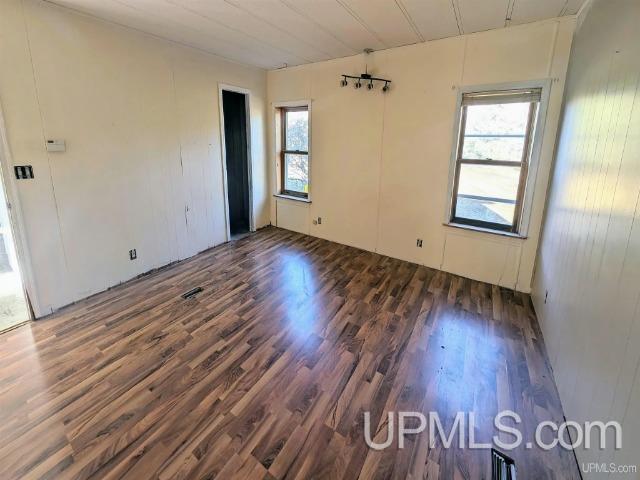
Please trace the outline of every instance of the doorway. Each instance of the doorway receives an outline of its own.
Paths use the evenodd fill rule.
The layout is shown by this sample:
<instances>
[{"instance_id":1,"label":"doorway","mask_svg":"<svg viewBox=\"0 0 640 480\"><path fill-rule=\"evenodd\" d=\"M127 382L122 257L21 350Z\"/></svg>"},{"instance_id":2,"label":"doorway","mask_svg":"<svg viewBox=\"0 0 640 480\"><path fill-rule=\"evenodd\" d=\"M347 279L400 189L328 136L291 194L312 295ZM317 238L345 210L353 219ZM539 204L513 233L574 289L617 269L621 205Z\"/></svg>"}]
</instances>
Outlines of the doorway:
<instances>
[{"instance_id":1,"label":"doorway","mask_svg":"<svg viewBox=\"0 0 640 480\"><path fill-rule=\"evenodd\" d=\"M30 316L24 292L21 273L18 264L15 246L7 209L7 204L4 200L4 187L0 181L0 189L2 189L0 200L0 332L30 320Z\"/></svg>"},{"instance_id":2,"label":"doorway","mask_svg":"<svg viewBox=\"0 0 640 480\"><path fill-rule=\"evenodd\" d=\"M222 88L223 138L226 178L226 197L228 212L228 233L229 239L237 238L250 232L252 227L251 222L251 204L250 159L248 127L248 93Z\"/></svg>"},{"instance_id":3,"label":"doorway","mask_svg":"<svg viewBox=\"0 0 640 480\"><path fill-rule=\"evenodd\" d=\"M11 180L6 178L7 169L3 168L8 164L6 141L4 134L4 123L0 111L0 149L1 168L0 175L0 333L31 320L31 314L27 303L22 274L19 264L9 208L9 197L6 182Z\"/></svg>"}]
</instances>

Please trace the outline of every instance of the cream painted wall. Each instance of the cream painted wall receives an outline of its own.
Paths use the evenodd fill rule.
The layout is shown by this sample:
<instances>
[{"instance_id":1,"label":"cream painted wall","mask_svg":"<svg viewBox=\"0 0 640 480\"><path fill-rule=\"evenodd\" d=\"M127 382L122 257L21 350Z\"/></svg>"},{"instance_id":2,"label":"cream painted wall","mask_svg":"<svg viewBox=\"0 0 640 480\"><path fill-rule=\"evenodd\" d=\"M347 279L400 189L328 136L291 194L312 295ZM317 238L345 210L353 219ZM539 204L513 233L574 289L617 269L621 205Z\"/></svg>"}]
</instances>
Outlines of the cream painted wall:
<instances>
[{"instance_id":1,"label":"cream painted wall","mask_svg":"<svg viewBox=\"0 0 640 480\"><path fill-rule=\"evenodd\" d=\"M279 102L312 99L312 128L311 205L303 205L310 213L305 216L295 209L295 218L290 216L292 200L274 199L271 206L271 221L287 228L481 280L529 292L543 211L575 19L565 18L376 52L365 59L363 55L268 72L268 97L270 105L271 188L276 191L273 106ZM544 79L553 79L539 169L535 183L529 237L525 240L444 227L457 91L462 86ZM341 73L356 74L364 71L366 61L374 72L393 80L393 89L386 94L338 87ZM416 238L423 238L423 248L416 248ZM312 223L316 217L323 217L320 226Z\"/></svg>"},{"instance_id":2,"label":"cream painted wall","mask_svg":"<svg viewBox=\"0 0 640 480\"><path fill-rule=\"evenodd\" d=\"M30 292L38 316L155 268L186 257L225 241L225 225L218 100L218 82L251 89L251 108L254 212L256 227L269 223L269 190L265 148L265 119L266 72L238 64L35 0L3 0L0 4L0 100L5 117L10 153L14 164L32 164L36 179L16 182L34 278L34 292ZM66 139L67 153L46 153L44 138ZM127 250L136 247L139 259L130 262Z\"/></svg>"},{"instance_id":3,"label":"cream painted wall","mask_svg":"<svg viewBox=\"0 0 640 480\"><path fill-rule=\"evenodd\" d=\"M533 300L540 320L566 417L574 422L619 420L623 427L623 448L615 452L611 436L606 451L576 449L579 462L599 462L637 465L640 457L640 252L640 33L640 3L636 0L596 0L577 33L572 54L557 158L534 282ZM611 478L640 478L640 473L626 475L612 475ZM608 478L602 474L588 478Z\"/></svg>"}]
</instances>

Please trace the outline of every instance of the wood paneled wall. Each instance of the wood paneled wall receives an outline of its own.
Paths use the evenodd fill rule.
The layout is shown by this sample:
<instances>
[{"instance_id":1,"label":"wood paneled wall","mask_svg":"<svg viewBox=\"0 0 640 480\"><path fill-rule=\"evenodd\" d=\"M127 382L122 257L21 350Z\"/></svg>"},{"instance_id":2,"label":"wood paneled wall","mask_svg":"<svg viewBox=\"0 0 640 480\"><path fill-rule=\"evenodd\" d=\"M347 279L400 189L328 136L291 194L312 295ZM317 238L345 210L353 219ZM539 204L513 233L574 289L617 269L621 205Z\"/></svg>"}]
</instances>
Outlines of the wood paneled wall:
<instances>
[{"instance_id":1,"label":"wood paneled wall","mask_svg":"<svg viewBox=\"0 0 640 480\"><path fill-rule=\"evenodd\" d=\"M567 419L581 422L597 420L617 420L623 423L623 449L617 452L610 448L605 451L578 449L577 455L580 462L609 462L637 464L640 454L640 310L640 88L640 3L636 0L597 0L584 18L575 40L571 59L559 145L534 285L534 303L540 319Z\"/></svg>"},{"instance_id":2,"label":"wood paneled wall","mask_svg":"<svg viewBox=\"0 0 640 480\"><path fill-rule=\"evenodd\" d=\"M16 183L24 218L24 228L35 279L29 293L37 316L44 315L61 306L100 291L162 265L185 258L225 241L226 234L218 98L218 82L251 89L251 107L253 192L255 223L258 227L269 223L269 203L265 151L265 109L266 71L248 67L41 1L31 0L1 0L0 5L0 97L13 164L33 166L35 179ZM46 153L44 138L66 139L67 150L63 153ZM128 250L137 248L138 260L129 261Z\"/></svg>"},{"instance_id":3,"label":"wood paneled wall","mask_svg":"<svg viewBox=\"0 0 640 480\"><path fill-rule=\"evenodd\" d=\"M529 293L559 120L566 72L575 22L575 18L563 18L386 50L292 68L270 71L267 78L271 113L275 103L311 99L311 204L305 204L308 214L290 206L292 200L272 199L271 220L279 226L494 284ZM535 182L531 184L534 194L528 239L517 239L444 226L458 87L533 80L553 78L540 159ZM367 69L392 81L392 89L385 94L378 90L339 88L340 74L359 74ZM275 147L273 141L270 148L272 187L275 191ZM274 139L274 126L271 120L269 136ZM423 240L423 248L416 247L418 237ZM318 217L322 218L321 224L312 223Z\"/></svg>"}]
</instances>

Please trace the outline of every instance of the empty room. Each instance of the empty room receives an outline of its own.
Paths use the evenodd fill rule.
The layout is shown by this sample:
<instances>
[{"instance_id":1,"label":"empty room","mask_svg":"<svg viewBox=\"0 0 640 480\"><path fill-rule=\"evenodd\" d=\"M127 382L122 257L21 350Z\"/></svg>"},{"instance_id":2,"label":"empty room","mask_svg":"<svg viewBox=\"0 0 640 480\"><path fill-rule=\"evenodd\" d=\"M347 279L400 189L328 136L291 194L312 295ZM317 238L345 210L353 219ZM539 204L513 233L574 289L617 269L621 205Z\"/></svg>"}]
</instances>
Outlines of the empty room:
<instances>
[{"instance_id":1,"label":"empty room","mask_svg":"<svg viewBox=\"0 0 640 480\"><path fill-rule=\"evenodd\" d=\"M640 479L640 0L0 0L0 355L0 480L29 479L267 479L440 479L447 480Z\"/></svg>"}]
</instances>

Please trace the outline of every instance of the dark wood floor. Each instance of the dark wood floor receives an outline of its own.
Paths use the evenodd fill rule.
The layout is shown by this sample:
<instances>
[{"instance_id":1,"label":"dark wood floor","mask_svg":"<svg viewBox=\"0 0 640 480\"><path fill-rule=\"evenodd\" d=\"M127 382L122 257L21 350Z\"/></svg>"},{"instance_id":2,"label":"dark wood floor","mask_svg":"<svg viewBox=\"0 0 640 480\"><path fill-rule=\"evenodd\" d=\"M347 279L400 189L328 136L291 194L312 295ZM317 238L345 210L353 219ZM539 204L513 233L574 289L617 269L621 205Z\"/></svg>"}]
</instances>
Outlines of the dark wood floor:
<instances>
[{"instance_id":1,"label":"dark wood floor","mask_svg":"<svg viewBox=\"0 0 640 480\"><path fill-rule=\"evenodd\" d=\"M363 411L370 411L376 425L383 423L387 411L437 411L445 423L458 411L474 411L478 422L476 440L487 441L494 435L493 415L508 408L522 415L525 435L531 435L539 420L562 420L562 412L529 296L353 248L273 228L269 228L78 304L54 316L0 335L0 478L194 479L227 478L407 478L478 479L490 477L489 451L430 448L425 435L409 436L404 449L370 450L363 440ZM556 449L547 452L522 448L511 452L518 464L518 479L580 478L572 453ZM179 295L197 285L205 290L194 299L185 300Z\"/></svg>"}]
</instances>

